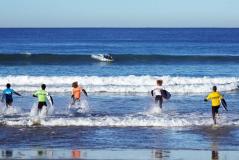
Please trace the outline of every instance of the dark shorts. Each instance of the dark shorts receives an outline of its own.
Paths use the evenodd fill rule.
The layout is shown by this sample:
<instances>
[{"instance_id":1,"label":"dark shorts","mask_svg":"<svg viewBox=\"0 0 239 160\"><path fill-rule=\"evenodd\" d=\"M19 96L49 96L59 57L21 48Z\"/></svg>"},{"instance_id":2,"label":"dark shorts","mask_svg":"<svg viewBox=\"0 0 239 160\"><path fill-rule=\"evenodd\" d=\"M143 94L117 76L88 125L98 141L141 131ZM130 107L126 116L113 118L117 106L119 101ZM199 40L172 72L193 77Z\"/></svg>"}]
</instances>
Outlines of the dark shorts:
<instances>
[{"instance_id":1,"label":"dark shorts","mask_svg":"<svg viewBox=\"0 0 239 160\"><path fill-rule=\"evenodd\" d=\"M38 102L38 109L42 109L43 106L47 106L46 102Z\"/></svg>"},{"instance_id":2,"label":"dark shorts","mask_svg":"<svg viewBox=\"0 0 239 160\"><path fill-rule=\"evenodd\" d=\"M8 105L12 104L13 100L12 98L6 98L6 104Z\"/></svg>"},{"instance_id":3,"label":"dark shorts","mask_svg":"<svg viewBox=\"0 0 239 160\"><path fill-rule=\"evenodd\" d=\"M155 97L155 101L159 101L162 100L162 96L158 95Z\"/></svg>"},{"instance_id":4,"label":"dark shorts","mask_svg":"<svg viewBox=\"0 0 239 160\"><path fill-rule=\"evenodd\" d=\"M163 98L162 96L158 95L155 97L155 103L160 105L158 106L161 108L162 108Z\"/></svg>"},{"instance_id":5,"label":"dark shorts","mask_svg":"<svg viewBox=\"0 0 239 160\"><path fill-rule=\"evenodd\" d=\"M218 109L220 108L220 104L219 106L212 106L212 115L215 116L215 114L218 114Z\"/></svg>"}]
</instances>

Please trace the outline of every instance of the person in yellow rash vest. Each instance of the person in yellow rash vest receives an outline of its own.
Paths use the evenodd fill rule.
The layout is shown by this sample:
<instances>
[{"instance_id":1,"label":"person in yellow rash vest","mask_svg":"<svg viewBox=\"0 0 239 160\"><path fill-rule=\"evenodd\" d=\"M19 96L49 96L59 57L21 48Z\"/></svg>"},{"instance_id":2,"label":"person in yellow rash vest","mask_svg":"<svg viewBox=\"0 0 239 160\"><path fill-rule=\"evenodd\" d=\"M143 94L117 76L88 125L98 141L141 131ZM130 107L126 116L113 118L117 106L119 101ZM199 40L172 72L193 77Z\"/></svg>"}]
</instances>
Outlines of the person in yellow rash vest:
<instances>
[{"instance_id":1,"label":"person in yellow rash vest","mask_svg":"<svg viewBox=\"0 0 239 160\"><path fill-rule=\"evenodd\" d=\"M220 108L221 100L222 98L223 100L223 97L220 92L217 91L217 87L215 86L214 85L212 89L213 91L203 100L206 101L211 100L212 104L212 117L215 125L216 123L216 113L218 116L218 109Z\"/></svg>"},{"instance_id":2,"label":"person in yellow rash vest","mask_svg":"<svg viewBox=\"0 0 239 160\"><path fill-rule=\"evenodd\" d=\"M41 111L43 106L46 106L47 108L47 102L46 104L47 98L47 96L50 96L51 102L53 105L53 98L49 95L47 91L45 91L46 87L45 83L44 85L43 83L41 86L41 89L34 93L33 96L33 97L37 97L38 99L38 113Z\"/></svg>"}]
</instances>

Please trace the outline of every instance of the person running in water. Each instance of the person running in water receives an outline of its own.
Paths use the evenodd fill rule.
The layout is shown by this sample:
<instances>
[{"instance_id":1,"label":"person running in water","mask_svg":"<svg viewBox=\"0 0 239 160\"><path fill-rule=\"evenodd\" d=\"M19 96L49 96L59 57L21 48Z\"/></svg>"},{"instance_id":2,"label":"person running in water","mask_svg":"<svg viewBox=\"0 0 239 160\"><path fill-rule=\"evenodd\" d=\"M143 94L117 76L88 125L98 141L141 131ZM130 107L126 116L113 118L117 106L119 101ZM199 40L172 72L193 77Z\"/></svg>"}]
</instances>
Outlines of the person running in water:
<instances>
[{"instance_id":1,"label":"person running in water","mask_svg":"<svg viewBox=\"0 0 239 160\"><path fill-rule=\"evenodd\" d=\"M4 98L5 100L6 106L8 107L12 106L13 100L13 96L11 95L15 94L19 96L20 96L22 95L16 92L12 89L11 88L11 84L9 83L6 84L6 89L3 90L3 93L1 101L4 102Z\"/></svg>"},{"instance_id":2,"label":"person running in water","mask_svg":"<svg viewBox=\"0 0 239 160\"><path fill-rule=\"evenodd\" d=\"M159 107L162 109L163 98L161 92L162 89L163 91L162 83L163 85L163 80L157 80L156 83L157 84L156 88L151 91L151 94L154 98L155 96L155 104L159 104Z\"/></svg>"},{"instance_id":3,"label":"person running in water","mask_svg":"<svg viewBox=\"0 0 239 160\"><path fill-rule=\"evenodd\" d=\"M72 101L71 105L74 105L76 101L80 101L81 93L82 92L87 96L88 96L86 91L82 87L78 85L78 82L73 82L72 85L72 93L71 97L73 101Z\"/></svg>"},{"instance_id":4,"label":"person running in water","mask_svg":"<svg viewBox=\"0 0 239 160\"><path fill-rule=\"evenodd\" d=\"M45 83L44 85L43 83L41 86L41 89L37 91L33 94L33 97L37 97L38 99L38 113L41 111L43 106L46 106L47 108L47 102L46 104L47 96L50 96L51 102L53 106L53 98L49 95L47 91L45 91L46 87Z\"/></svg>"},{"instance_id":5,"label":"person running in water","mask_svg":"<svg viewBox=\"0 0 239 160\"><path fill-rule=\"evenodd\" d=\"M221 99L223 99L223 97L220 92L217 91L217 87L215 86L214 85L212 89L213 91L203 100L206 101L211 100L212 106L212 116L215 126L216 124L216 114L218 117L218 110L220 107Z\"/></svg>"}]
</instances>

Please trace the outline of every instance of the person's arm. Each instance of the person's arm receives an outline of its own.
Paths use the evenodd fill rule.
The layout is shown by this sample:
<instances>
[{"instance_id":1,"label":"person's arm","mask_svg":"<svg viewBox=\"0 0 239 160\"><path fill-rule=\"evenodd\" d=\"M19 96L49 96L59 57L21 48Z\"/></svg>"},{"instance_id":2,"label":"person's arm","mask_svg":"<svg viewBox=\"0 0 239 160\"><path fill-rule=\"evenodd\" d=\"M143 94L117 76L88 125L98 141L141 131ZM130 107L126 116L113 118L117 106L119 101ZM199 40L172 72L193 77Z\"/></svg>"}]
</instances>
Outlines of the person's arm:
<instances>
[{"instance_id":1,"label":"person's arm","mask_svg":"<svg viewBox=\"0 0 239 160\"><path fill-rule=\"evenodd\" d=\"M151 95L154 96L154 90L151 90Z\"/></svg>"},{"instance_id":2,"label":"person's arm","mask_svg":"<svg viewBox=\"0 0 239 160\"><path fill-rule=\"evenodd\" d=\"M220 100L223 99L224 99L224 97L220 92Z\"/></svg>"},{"instance_id":3,"label":"person's arm","mask_svg":"<svg viewBox=\"0 0 239 160\"><path fill-rule=\"evenodd\" d=\"M82 91L87 97L88 95L85 89L82 89Z\"/></svg>"},{"instance_id":4,"label":"person's arm","mask_svg":"<svg viewBox=\"0 0 239 160\"><path fill-rule=\"evenodd\" d=\"M20 96L22 95L17 92L15 90L13 93L19 96Z\"/></svg>"},{"instance_id":5,"label":"person's arm","mask_svg":"<svg viewBox=\"0 0 239 160\"><path fill-rule=\"evenodd\" d=\"M211 94L208 95L208 96L204 98L204 100L205 102L211 99Z\"/></svg>"},{"instance_id":6,"label":"person's arm","mask_svg":"<svg viewBox=\"0 0 239 160\"><path fill-rule=\"evenodd\" d=\"M72 88L71 95L72 100L74 97L73 89Z\"/></svg>"},{"instance_id":7,"label":"person's arm","mask_svg":"<svg viewBox=\"0 0 239 160\"><path fill-rule=\"evenodd\" d=\"M39 92L37 92L33 94L33 97L37 97L38 93Z\"/></svg>"},{"instance_id":8,"label":"person's arm","mask_svg":"<svg viewBox=\"0 0 239 160\"><path fill-rule=\"evenodd\" d=\"M72 88L71 92L71 96L73 99L74 95L74 88Z\"/></svg>"}]
</instances>

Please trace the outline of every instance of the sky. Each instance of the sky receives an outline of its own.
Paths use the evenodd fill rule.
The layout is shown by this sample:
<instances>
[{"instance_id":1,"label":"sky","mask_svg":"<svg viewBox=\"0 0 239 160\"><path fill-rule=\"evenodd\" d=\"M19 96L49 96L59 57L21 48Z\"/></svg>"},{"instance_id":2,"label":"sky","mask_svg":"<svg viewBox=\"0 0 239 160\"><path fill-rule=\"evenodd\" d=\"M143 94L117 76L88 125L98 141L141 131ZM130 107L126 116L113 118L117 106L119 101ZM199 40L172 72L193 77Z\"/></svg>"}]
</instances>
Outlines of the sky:
<instances>
[{"instance_id":1,"label":"sky","mask_svg":"<svg viewBox=\"0 0 239 160\"><path fill-rule=\"evenodd\" d=\"M239 27L239 0L0 0L0 27Z\"/></svg>"}]
</instances>

